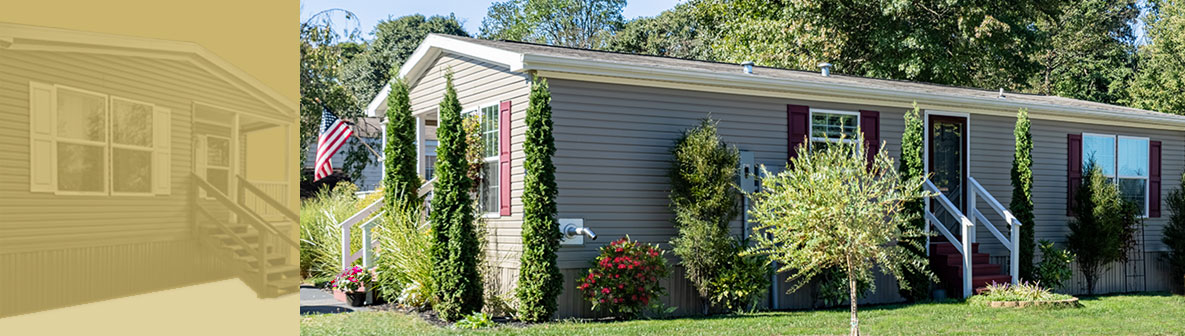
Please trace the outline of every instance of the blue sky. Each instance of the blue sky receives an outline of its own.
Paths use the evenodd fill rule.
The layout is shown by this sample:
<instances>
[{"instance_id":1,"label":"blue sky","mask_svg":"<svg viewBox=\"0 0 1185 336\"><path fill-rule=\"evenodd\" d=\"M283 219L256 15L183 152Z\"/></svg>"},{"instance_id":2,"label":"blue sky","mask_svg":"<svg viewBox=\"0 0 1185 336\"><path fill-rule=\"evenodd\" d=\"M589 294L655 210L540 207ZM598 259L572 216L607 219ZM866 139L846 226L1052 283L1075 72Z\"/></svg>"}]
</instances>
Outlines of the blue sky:
<instances>
[{"instance_id":1,"label":"blue sky","mask_svg":"<svg viewBox=\"0 0 1185 336\"><path fill-rule=\"evenodd\" d=\"M470 34L476 34L489 6L496 1L482 0L301 0L301 22L309 16L326 9L337 8L349 10L358 16L358 25L367 40L371 38L371 29L381 20L419 13L425 16L455 14ZM682 0L629 0L622 14L628 19L643 16L653 16L665 10L673 7ZM353 22L347 26L340 17L334 17L335 23L339 28L353 28Z\"/></svg>"}]
</instances>

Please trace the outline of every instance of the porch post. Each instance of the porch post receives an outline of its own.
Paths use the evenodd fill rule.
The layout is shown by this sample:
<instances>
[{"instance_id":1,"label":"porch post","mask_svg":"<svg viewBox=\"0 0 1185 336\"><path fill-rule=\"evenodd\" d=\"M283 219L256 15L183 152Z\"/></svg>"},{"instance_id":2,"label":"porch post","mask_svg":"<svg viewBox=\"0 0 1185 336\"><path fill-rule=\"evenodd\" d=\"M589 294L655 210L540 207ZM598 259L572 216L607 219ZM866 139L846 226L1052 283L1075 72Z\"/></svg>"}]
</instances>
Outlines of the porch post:
<instances>
[{"instance_id":1,"label":"porch post","mask_svg":"<svg viewBox=\"0 0 1185 336\"><path fill-rule=\"evenodd\" d=\"M425 158L425 121L424 116L420 115L415 116L416 124L416 154L417 152L416 160L417 172L419 176L424 177L426 174L424 156Z\"/></svg>"},{"instance_id":2,"label":"porch post","mask_svg":"<svg viewBox=\"0 0 1185 336\"><path fill-rule=\"evenodd\" d=\"M968 199L968 204L967 208L965 212L965 216L969 219L972 225L972 229L968 230L970 242L975 243L977 242L976 228L977 226L977 216L973 215L977 212L977 197L976 190L972 189L967 193Z\"/></svg>"}]
</instances>

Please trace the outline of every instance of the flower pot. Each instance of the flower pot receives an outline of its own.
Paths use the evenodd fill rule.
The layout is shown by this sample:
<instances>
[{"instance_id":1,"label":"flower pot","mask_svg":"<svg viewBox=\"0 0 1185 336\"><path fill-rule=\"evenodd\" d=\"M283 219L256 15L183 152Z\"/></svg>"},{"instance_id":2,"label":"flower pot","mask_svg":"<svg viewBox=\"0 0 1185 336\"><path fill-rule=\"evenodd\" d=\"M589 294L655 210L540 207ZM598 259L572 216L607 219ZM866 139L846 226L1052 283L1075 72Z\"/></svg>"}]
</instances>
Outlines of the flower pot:
<instances>
[{"instance_id":1,"label":"flower pot","mask_svg":"<svg viewBox=\"0 0 1185 336\"><path fill-rule=\"evenodd\" d=\"M366 300L366 292L359 291L361 292L355 292L345 293L347 300L348 305L354 307L359 307L364 305Z\"/></svg>"}]
</instances>

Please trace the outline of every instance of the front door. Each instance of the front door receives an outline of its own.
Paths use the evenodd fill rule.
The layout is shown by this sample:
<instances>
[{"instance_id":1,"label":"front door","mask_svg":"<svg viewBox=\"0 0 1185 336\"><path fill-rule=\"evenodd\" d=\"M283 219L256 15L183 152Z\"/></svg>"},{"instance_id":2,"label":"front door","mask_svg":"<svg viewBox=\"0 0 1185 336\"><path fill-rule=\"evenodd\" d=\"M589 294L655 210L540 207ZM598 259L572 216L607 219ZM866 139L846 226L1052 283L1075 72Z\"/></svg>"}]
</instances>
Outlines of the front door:
<instances>
[{"instance_id":1,"label":"front door","mask_svg":"<svg viewBox=\"0 0 1185 336\"><path fill-rule=\"evenodd\" d=\"M931 115L929 121L928 139L929 143L928 166L931 174L930 180L960 211L966 213L967 169L967 117ZM936 198L931 198L930 209L935 215L947 228L954 235L959 236L959 220L943 207Z\"/></svg>"}]
</instances>

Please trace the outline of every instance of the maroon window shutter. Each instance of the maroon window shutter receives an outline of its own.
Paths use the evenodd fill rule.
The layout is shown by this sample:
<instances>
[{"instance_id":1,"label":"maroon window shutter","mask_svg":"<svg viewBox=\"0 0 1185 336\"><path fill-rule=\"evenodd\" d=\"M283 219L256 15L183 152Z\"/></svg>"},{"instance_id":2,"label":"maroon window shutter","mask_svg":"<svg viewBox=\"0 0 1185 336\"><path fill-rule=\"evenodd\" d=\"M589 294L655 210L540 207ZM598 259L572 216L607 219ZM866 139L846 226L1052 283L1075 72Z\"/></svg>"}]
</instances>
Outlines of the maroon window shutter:
<instances>
[{"instance_id":1,"label":"maroon window shutter","mask_svg":"<svg viewBox=\"0 0 1185 336\"><path fill-rule=\"evenodd\" d=\"M1074 216L1073 209L1075 194L1082 180L1082 138L1081 134L1068 134L1068 156L1067 169L1068 173L1067 186L1067 195L1066 212L1067 216Z\"/></svg>"},{"instance_id":2,"label":"maroon window shutter","mask_svg":"<svg viewBox=\"0 0 1185 336\"><path fill-rule=\"evenodd\" d=\"M1149 165L1150 169L1149 184L1149 217L1161 217L1161 177L1162 171L1161 167L1162 159L1161 155L1162 147L1161 141L1150 141L1149 154Z\"/></svg>"},{"instance_id":3,"label":"maroon window shutter","mask_svg":"<svg viewBox=\"0 0 1185 336\"><path fill-rule=\"evenodd\" d=\"M809 107L804 105L787 105L788 158L794 158L797 154L796 149L800 146L804 145L808 134L809 122Z\"/></svg>"},{"instance_id":4,"label":"maroon window shutter","mask_svg":"<svg viewBox=\"0 0 1185 336\"><path fill-rule=\"evenodd\" d=\"M511 187L511 153L511 101L507 100L501 102L500 106L499 121L499 142L500 146L499 171L499 193L500 215L507 216L511 213L510 195Z\"/></svg>"},{"instance_id":5,"label":"maroon window shutter","mask_svg":"<svg viewBox=\"0 0 1185 336\"><path fill-rule=\"evenodd\" d=\"M867 161L871 164L880 148L879 127L879 111L864 110L860 110L860 126L864 139L864 144L866 149Z\"/></svg>"}]
</instances>

